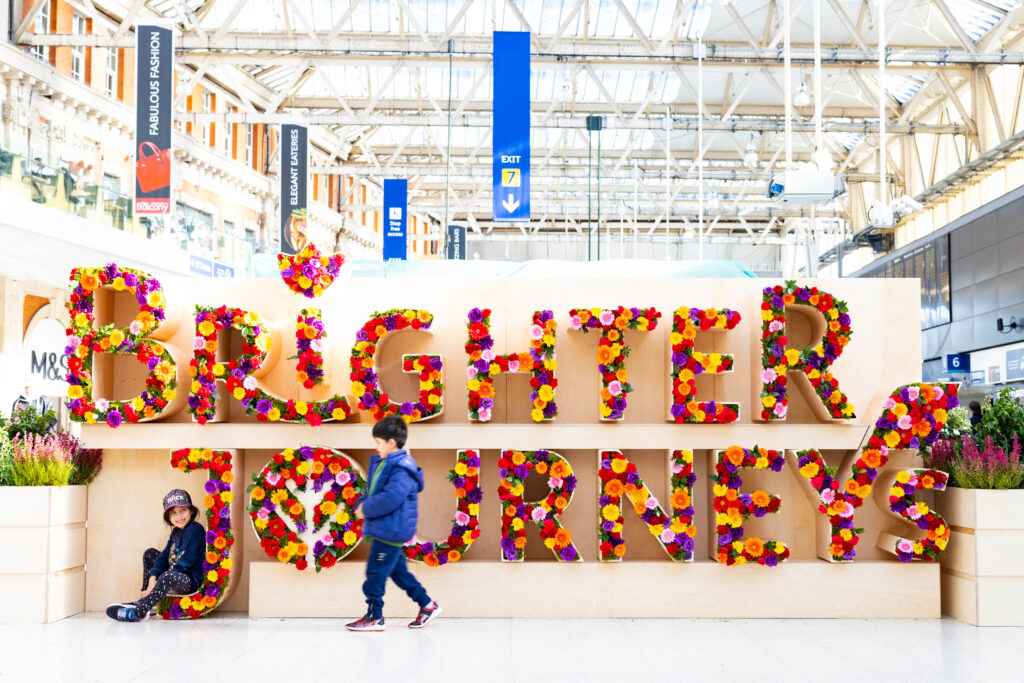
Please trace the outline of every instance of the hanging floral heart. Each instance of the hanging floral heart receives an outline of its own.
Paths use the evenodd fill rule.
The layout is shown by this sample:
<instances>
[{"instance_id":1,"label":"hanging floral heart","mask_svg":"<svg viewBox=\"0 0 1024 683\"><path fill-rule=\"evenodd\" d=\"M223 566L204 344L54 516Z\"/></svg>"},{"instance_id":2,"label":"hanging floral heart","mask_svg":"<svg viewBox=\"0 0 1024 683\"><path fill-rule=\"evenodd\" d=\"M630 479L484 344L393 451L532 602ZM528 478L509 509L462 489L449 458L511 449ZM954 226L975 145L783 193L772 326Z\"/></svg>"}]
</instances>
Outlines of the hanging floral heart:
<instances>
[{"instance_id":1,"label":"hanging floral heart","mask_svg":"<svg viewBox=\"0 0 1024 683\"><path fill-rule=\"evenodd\" d=\"M314 244L310 243L301 251L294 255L278 254L278 263L282 278L286 285L295 292L310 298L318 297L333 283L345 261L343 254L334 254L324 257Z\"/></svg>"}]
</instances>

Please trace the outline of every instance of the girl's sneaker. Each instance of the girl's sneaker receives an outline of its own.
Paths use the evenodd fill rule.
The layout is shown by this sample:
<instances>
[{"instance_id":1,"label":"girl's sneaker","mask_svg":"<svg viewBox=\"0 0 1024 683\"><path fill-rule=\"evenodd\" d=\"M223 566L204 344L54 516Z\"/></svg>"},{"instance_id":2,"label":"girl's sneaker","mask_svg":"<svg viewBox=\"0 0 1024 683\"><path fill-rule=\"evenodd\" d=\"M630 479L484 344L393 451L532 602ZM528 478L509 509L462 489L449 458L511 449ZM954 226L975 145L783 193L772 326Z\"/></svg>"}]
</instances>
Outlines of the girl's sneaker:
<instances>
[{"instance_id":1,"label":"girl's sneaker","mask_svg":"<svg viewBox=\"0 0 1024 683\"><path fill-rule=\"evenodd\" d=\"M408 624L409 628L417 629L422 628L428 624L442 612L440 605L432 601L429 605L421 609L416 619Z\"/></svg>"},{"instance_id":2,"label":"girl's sneaker","mask_svg":"<svg viewBox=\"0 0 1024 683\"><path fill-rule=\"evenodd\" d=\"M117 621L130 622L137 622L145 620L149 618L149 612L141 613L137 606L133 603L127 604L114 604L109 606L106 610L107 616Z\"/></svg>"},{"instance_id":3,"label":"girl's sneaker","mask_svg":"<svg viewBox=\"0 0 1024 683\"><path fill-rule=\"evenodd\" d=\"M351 631L385 631L385 620L383 617L375 620L368 614L358 620L345 625L345 628Z\"/></svg>"}]
</instances>

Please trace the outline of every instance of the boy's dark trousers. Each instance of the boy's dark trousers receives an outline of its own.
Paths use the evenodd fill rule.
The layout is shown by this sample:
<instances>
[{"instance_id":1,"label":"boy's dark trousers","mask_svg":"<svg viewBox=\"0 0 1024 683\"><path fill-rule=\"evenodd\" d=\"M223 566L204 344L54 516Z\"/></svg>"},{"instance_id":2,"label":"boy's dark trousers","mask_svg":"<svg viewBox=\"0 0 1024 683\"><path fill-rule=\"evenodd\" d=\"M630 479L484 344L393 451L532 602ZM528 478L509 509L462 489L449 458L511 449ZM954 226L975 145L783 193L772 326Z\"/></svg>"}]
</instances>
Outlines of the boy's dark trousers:
<instances>
[{"instance_id":1,"label":"boy's dark trousers","mask_svg":"<svg viewBox=\"0 0 1024 683\"><path fill-rule=\"evenodd\" d=\"M366 600L370 617L377 620L382 618L383 602L386 581L390 577L398 587L406 591L410 598L422 608L432 603L426 591L413 574L408 571L403 547L390 545L374 540L371 546L366 569L366 580L363 585L363 590Z\"/></svg>"}]
</instances>

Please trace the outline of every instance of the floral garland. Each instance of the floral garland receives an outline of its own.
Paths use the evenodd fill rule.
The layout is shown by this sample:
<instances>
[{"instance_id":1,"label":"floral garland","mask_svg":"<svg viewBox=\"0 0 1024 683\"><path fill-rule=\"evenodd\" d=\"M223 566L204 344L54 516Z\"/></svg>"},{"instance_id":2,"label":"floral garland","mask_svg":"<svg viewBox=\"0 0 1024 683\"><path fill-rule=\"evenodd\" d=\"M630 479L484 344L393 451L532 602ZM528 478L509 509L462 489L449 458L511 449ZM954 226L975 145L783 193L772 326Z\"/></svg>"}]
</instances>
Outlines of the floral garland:
<instances>
[{"instance_id":1,"label":"floral garland","mask_svg":"<svg viewBox=\"0 0 1024 683\"><path fill-rule=\"evenodd\" d=\"M944 490L949 479L946 473L929 469L916 469L898 471L889 495L890 510L913 523L925 533L925 537L918 541L905 538L897 538L893 551L901 561L908 562L914 560L937 561L945 549L951 534L951 530L942 517L929 509L928 505L922 501L914 502L914 494L920 490Z\"/></svg>"},{"instance_id":2,"label":"floral garland","mask_svg":"<svg viewBox=\"0 0 1024 683\"><path fill-rule=\"evenodd\" d=\"M820 498L819 511L828 516L831 529L830 557L834 561L851 561L855 556L855 548L864 529L855 528L853 521L855 512L869 495L880 470L887 462L889 450L916 449L934 442L946 421L947 411L959 405L956 385L913 384L898 388L885 400L881 417L877 420L867 445L853 465L851 478L841 484L836 478L836 469L827 467L821 454L815 450L797 452L799 473L809 480Z\"/></svg>"},{"instance_id":3,"label":"floral garland","mask_svg":"<svg viewBox=\"0 0 1024 683\"><path fill-rule=\"evenodd\" d=\"M530 350L526 353L497 355L493 352L494 341L490 333L490 309L473 308L468 315L468 338L465 349L469 357L467 372L467 385L469 400L469 416L471 420L485 422L490 420L494 396L493 377L502 373L531 372L533 376L530 381L531 419L536 422L553 420L558 412L555 400L555 390L558 384L555 374L557 363L555 352L555 338L557 325L551 310L534 311L530 331Z\"/></svg>"},{"instance_id":4,"label":"floral garland","mask_svg":"<svg viewBox=\"0 0 1024 683\"><path fill-rule=\"evenodd\" d=\"M333 283L346 259L342 254L333 254L329 256L322 256L320 250L311 243L296 255L278 254L278 265L282 279L291 290L308 298L319 297Z\"/></svg>"},{"instance_id":5,"label":"floral garland","mask_svg":"<svg viewBox=\"0 0 1024 683\"><path fill-rule=\"evenodd\" d=\"M187 596L170 596L161 601L157 608L158 613L165 619L197 618L212 612L221 600L228 584L233 563L231 551L235 541L231 528L231 504L233 500L231 486L234 479L232 456L230 452L207 449L186 449L172 451L171 466L184 473L205 469L208 473L204 505L207 509L206 551L203 563L204 576L202 584L196 592Z\"/></svg>"},{"instance_id":6,"label":"floral garland","mask_svg":"<svg viewBox=\"0 0 1024 683\"><path fill-rule=\"evenodd\" d=\"M732 372L734 361L733 355L716 353L706 354L694 350L695 338L698 331L706 331L714 329L733 330L740 321L740 313L727 309L684 308L678 308L673 317L673 330L670 336L672 371L672 398L671 415L676 423L726 423L736 421L739 416L739 403L702 402L694 400L696 393L695 376L705 373L713 374Z\"/></svg>"},{"instance_id":7,"label":"floral garland","mask_svg":"<svg viewBox=\"0 0 1024 683\"><path fill-rule=\"evenodd\" d=\"M376 421L388 415L400 413L407 423L435 416L441 412L440 394L436 405L429 400L434 390L421 391L421 400L416 403L407 402L400 405L390 400L387 394L380 391L378 374L374 369L376 352L385 337L392 333L408 329L429 330L433 319L428 311L407 309L392 309L385 312L375 312L357 333L355 345L352 350L350 362L353 395L358 399L358 408L371 412ZM437 382L440 382L440 368L438 368ZM439 365L441 357L436 357Z\"/></svg>"},{"instance_id":8,"label":"floral garland","mask_svg":"<svg viewBox=\"0 0 1024 683\"><path fill-rule=\"evenodd\" d=\"M696 528L693 524L692 490L696 480L693 470L693 456L690 450L675 450L671 456L671 497L672 515L670 519L638 474L635 467L620 451L600 451L598 476L601 484L601 494L599 500L599 560L604 561L619 561L626 553L626 546L621 534L623 525L622 500L624 494L632 502L633 508L673 561L692 561Z\"/></svg>"},{"instance_id":9,"label":"floral garland","mask_svg":"<svg viewBox=\"0 0 1024 683\"><path fill-rule=\"evenodd\" d=\"M405 546L404 552L410 560L423 562L428 566L434 567L459 561L480 534L479 525L479 504L482 499L483 493L479 483L480 456L478 450L459 450L456 465L448 474L448 479L456 489L457 506L451 532L446 542L420 542L415 539Z\"/></svg>"},{"instance_id":10,"label":"floral garland","mask_svg":"<svg viewBox=\"0 0 1024 683\"><path fill-rule=\"evenodd\" d=\"M194 360L190 367L193 382L187 409L201 425L215 416L216 384L217 378L226 375L225 386L230 395L241 402L248 415L255 415L260 422L276 421L303 422L316 427L325 421L348 419L352 412L347 398L337 395L325 401L309 402L294 399L284 400L271 395L259 388L253 373L261 368L272 343L269 331L256 314L238 308L230 309L224 306L216 309L197 306L195 320ZM218 331L234 327L241 333L243 346L241 356L225 365L215 361L218 344Z\"/></svg>"},{"instance_id":11,"label":"floral garland","mask_svg":"<svg viewBox=\"0 0 1024 683\"><path fill-rule=\"evenodd\" d=\"M164 299L160 283L142 271L124 268L112 263L103 268L73 268L69 278L74 288L67 305L70 317L65 353L69 356L67 376L70 419L88 423L105 422L113 429L126 421L134 423L158 416L177 395L176 364L164 346L147 338L165 318ZM93 399L93 362L95 352L134 355L149 371L145 389L138 397L125 401L110 401L106 399ZM117 328L112 323L95 330L95 291L107 285L119 292L125 291L135 296L140 310L127 328Z\"/></svg>"},{"instance_id":12,"label":"floral garland","mask_svg":"<svg viewBox=\"0 0 1024 683\"><path fill-rule=\"evenodd\" d=\"M428 419L440 415L443 411L443 405L442 401L444 385L442 379L443 361L440 355L424 354L420 355L411 354L403 356L403 371L407 373L417 373L419 377L419 398L416 403L404 402L399 406L398 412L410 422Z\"/></svg>"},{"instance_id":13,"label":"floral garland","mask_svg":"<svg viewBox=\"0 0 1024 683\"><path fill-rule=\"evenodd\" d=\"M558 560L566 562L583 561L572 541L571 533L560 525L558 517L570 503L577 481L568 462L559 454L546 450L527 451L505 450L499 460L499 497L502 506L501 557L503 561L523 561L526 542L525 526L531 519L538 527L545 546L552 550ZM549 494L543 500L527 503L523 501L524 481L532 470L540 475L548 475Z\"/></svg>"},{"instance_id":14,"label":"floral garland","mask_svg":"<svg viewBox=\"0 0 1024 683\"><path fill-rule=\"evenodd\" d=\"M622 420L627 404L626 395L633 391L624 365L631 349L624 342L623 331L627 329L638 331L648 331L656 329L658 320L662 314L652 307L648 309L628 308L620 306L615 310L589 309L571 309L571 329L586 332L599 329L601 333L597 351L598 370L602 379L600 414L603 420Z\"/></svg>"},{"instance_id":15,"label":"floral garland","mask_svg":"<svg viewBox=\"0 0 1024 683\"><path fill-rule=\"evenodd\" d=\"M786 281L785 286L766 287L763 291L763 301L761 305L762 330L761 419L768 421L785 418L788 406L787 389L787 372L795 368L804 371L815 391L832 417L846 419L855 417L853 406L839 388L838 383L829 368L850 341L852 331L846 303L815 287L798 287L794 281ZM789 305L811 306L821 313L827 324L826 334L818 344L800 351L785 348L787 343L785 308Z\"/></svg>"},{"instance_id":16,"label":"floral garland","mask_svg":"<svg viewBox=\"0 0 1024 683\"><path fill-rule=\"evenodd\" d=\"M742 482L738 472L743 467L780 472L785 462L783 455L777 451L755 447L749 450L736 446L731 446L719 454L715 466L715 473L710 477L713 482L713 503L718 541L717 561L727 565L742 564L755 562L764 566L774 567L789 557L790 551L783 543L773 540L762 540L756 537L743 538L743 523L752 515L759 517L779 511L780 498L761 490L752 494L740 493Z\"/></svg>"},{"instance_id":17,"label":"floral garland","mask_svg":"<svg viewBox=\"0 0 1024 683\"><path fill-rule=\"evenodd\" d=\"M261 546L267 555L302 570L307 568L308 546L299 540L299 535L309 530L318 537L312 548L316 571L330 567L353 550L362 538L363 521L355 517L355 502L365 490L365 480L355 463L343 454L326 448L305 446L298 449L287 449L274 455L264 468L252 476L253 483L247 489L250 499L248 511ZM306 492L311 481L314 493L324 491L322 499L312 510L312 524L310 528L306 509L287 486L288 481L294 482L295 490ZM285 517L289 519L295 530L290 529Z\"/></svg>"},{"instance_id":18,"label":"floral garland","mask_svg":"<svg viewBox=\"0 0 1024 683\"><path fill-rule=\"evenodd\" d=\"M297 319L296 330L296 344L297 354L296 375L297 381L307 389L311 389L324 383L323 359L323 339L327 337L322 320L322 310L315 308L306 308L301 310Z\"/></svg>"}]
</instances>

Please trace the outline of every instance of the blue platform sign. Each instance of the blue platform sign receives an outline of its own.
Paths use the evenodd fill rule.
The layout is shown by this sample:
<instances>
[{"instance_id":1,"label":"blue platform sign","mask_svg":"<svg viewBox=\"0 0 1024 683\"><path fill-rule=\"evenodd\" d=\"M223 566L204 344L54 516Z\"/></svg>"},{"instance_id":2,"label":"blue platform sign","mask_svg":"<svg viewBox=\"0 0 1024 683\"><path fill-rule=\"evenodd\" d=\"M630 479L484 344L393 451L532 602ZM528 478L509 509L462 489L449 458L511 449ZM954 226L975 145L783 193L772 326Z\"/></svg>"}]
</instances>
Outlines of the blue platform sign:
<instances>
[{"instance_id":1,"label":"blue platform sign","mask_svg":"<svg viewBox=\"0 0 1024 683\"><path fill-rule=\"evenodd\" d=\"M493 32L493 221L524 222L530 220L530 32Z\"/></svg>"},{"instance_id":2,"label":"blue platform sign","mask_svg":"<svg viewBox=\"0 0 1024 683\"><path fill-rule=\"evenodd\" d=\"M384 179L384 234L383 257L385 262L392 260L407 260L407 179Z\"/></svg>"},{"instance_id":3,"label":"blue platform sign","mask_svg":"<svg viewBox=\"0 0 1024 683\"><path fill-rule=\"evenodd\" d=\"M1006 365L1006 380L1015 380L1024 379L1024 349L1014 349L1016 350L1006 351L1005 355Z\"/></svg>"},{"instance_id":4,"label":"blue platform sign","mask_svg":"<svg viewBox=\"0 0 1024 683\"><path fill-rule=\"evenodd\" d=\"M235 271L233 267L216 262L213 262L213 276L220 278L233 278L235 275Z\"/></svg>"},{"instance_id":5,"label":"blue platform sign","mask_svg":"<svg viewBox=\"0 0 1024 683\"><path fill-rule=\"evenodd\" d=\"M950 373L971 373L970 353L960 353L958 354L946 354L946 371Z\"/></svg>"},{"instance_id":6,"label":"blue platform sign","mask_svg":"<svg viewBox=\"0 0 1024 683\"><path fill-rule=\"evenodd\" d=\"M209 277L213 277L214 273L213 271L214 267L211 260L190 253L189 258L189 270L193 273Z\"/></svg>"}]
</instances>

